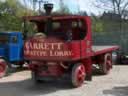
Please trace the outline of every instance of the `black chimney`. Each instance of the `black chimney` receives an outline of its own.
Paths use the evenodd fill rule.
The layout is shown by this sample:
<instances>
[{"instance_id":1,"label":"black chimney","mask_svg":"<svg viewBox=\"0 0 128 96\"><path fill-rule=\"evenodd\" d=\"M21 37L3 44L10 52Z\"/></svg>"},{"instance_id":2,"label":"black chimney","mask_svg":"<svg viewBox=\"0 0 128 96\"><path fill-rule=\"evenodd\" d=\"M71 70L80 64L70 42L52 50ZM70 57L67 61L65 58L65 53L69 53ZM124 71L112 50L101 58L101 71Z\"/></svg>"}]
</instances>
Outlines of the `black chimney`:
<instances>
[{"instance_id":1,"label":"black chimney","mask_svg":"<svg viewBox=\"0 0 128 96\"><path fill-rule=\"evenodd\" d=\"M46 15L51 15L52 10L53 8L53 4L51 3L46 3L48 4L44 4L44 8L46 13Z\"/></svg>"}]
</instances>

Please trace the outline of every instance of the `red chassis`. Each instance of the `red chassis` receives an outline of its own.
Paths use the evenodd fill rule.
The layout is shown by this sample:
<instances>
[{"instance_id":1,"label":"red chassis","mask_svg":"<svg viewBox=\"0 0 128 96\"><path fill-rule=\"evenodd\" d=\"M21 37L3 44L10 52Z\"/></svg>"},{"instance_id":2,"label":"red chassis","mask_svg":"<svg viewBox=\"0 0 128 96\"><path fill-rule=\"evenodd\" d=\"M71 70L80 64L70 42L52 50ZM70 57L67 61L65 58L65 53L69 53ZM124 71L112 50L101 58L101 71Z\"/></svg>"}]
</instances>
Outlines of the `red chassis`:
<instances>
[{"instance_id":1,"label":"red chassis","mask_svg":"<svg viewBox=\"0 0 128 96\"><path fill-rule=\"evenodd\" d=\"M42 80L43 78L54 77L58 77L58 78L64 75L65 74L70 74L69 78L70 76L71 83L74 87L78 87L82 85L85 79L91 80L92 74L92 64L97 64L102 74L107 74L110 70L112 67L112 51L117 50L119 46L99 46L101 47L96 46L92 46L91 27L91 22L90 17L86 16L30 16L23 19L33 22L37 25L39 33L40 32L44 32L45 36L34 36L25 41L24 46L24 58L30 61L30 68L32 72L32 76L35 80L36 81ZM53 26L51 27L49 29L49 26ZM51 23L46 23L49 22Z\"/></svg>"}]
</instances>

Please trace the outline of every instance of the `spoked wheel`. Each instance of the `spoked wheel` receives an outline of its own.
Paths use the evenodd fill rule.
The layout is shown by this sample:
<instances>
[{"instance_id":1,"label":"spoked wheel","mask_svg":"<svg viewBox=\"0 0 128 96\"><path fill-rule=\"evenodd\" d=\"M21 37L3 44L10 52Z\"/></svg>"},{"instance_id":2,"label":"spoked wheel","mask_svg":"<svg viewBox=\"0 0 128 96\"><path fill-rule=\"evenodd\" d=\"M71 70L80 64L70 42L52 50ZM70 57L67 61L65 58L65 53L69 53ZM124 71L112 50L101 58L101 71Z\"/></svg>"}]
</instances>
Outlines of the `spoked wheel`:
<instances>
[{"instance_id":1,"label":"spoked wheel","mask_svg":"<svg viewBox=\"0 0 128 96\"><path fill-rule=\"evenodd\" d=\"M104 62L101 66L102 72L102 74L108 74L110 71L112 67L112 58L111 54L106 54L104 57Z\"/></svg>"},{"instance_id":2,"label":"spoked wheel","mask_svg":"<svg viewBox=\"0 0 128 96\"><path fill-rule=\"evenodd\" d=\"M85 79L86 74L85 67L83 64L77 63L79 64L74 65L72 69L71 78L71 82L73 87L78 87L82 85Z\"/></svg>"},{"instance_id":3,"label":"spoked wheel","mask_svg":"<svg viewBox=\"0 0 128 96\"><path fill-rule=\"evenodd\" d=\"M0 78L4 77L6 75L7 69L8 68L7 63L4 59L0 59Z\"/></svg>"}]
</instances>

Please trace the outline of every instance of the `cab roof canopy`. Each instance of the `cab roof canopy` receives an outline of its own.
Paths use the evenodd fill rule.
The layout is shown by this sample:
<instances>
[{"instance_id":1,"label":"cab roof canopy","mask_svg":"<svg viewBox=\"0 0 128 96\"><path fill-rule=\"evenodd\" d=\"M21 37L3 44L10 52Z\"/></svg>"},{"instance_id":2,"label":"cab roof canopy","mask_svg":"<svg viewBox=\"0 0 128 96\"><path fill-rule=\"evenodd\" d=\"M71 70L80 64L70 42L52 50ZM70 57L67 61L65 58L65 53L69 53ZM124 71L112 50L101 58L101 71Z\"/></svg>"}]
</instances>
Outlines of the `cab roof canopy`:
<instances>
[{"instance_id":1,"label":"cab roof canopy","mask_svg":"<svg viewBox=\"0 0 128 96\"><path fill-rule=\"evenodd\" d=\"M71 15L62 15L64 16L58 15L60 16L24 16L23 19L29 21L40 21L38 22L43 21L44 21L49 18L52 18L52 20L69 20L72 19L70 20L74 19L78 20L79 19L83 19L88 17L89 16L85 16Z\"/></svg>"}]
</instances>

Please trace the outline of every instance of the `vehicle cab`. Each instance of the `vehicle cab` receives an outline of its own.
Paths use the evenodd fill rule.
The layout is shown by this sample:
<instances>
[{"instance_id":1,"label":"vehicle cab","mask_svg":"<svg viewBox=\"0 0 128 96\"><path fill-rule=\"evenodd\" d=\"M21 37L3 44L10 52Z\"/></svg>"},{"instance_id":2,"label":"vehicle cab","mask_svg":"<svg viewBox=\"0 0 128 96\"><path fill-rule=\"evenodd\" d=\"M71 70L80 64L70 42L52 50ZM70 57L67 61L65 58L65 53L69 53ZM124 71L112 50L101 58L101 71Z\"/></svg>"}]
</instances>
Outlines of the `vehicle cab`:
<instances>
[{"instance_id":1,"label":"vehicle cab","mask_svg":"<svg viewBox=\"0 0 128 96\"><path fill-rule=\"evenodd\" d=\"M65 15L59 16L61 15L55 15L55 16L49 13L52 7L51 4L47 4L47 7L44 4L44 8L46 7L46 15L44 16L28 16L24 17L24 21L31 23L37 27L37 33L41 33L45 35L46 36L41 36L33 35L32 38L27 38L27 39L24 43L24 58L28 60L35 60L54 61L64 61L79 60L79 59L88 57L92 55L92 51L91 28L91 22L90 17L86 16L69 15ZM26 33L25 31L24 33Z\"/></svg>"},{"instance_id":2,"label":"vehicle cab","mask_svg":"<svg viewBox=\"0 0 128 96\"><path fill-rule=\"evenodd\" d=\"M20 61L24 58L22 57L23 55L23 48L22 50L23 46L22 33L20 32L0 32L0 57L1 57L10 62Z\"/></svg>"}]
</instances>

